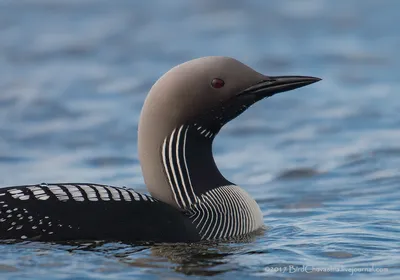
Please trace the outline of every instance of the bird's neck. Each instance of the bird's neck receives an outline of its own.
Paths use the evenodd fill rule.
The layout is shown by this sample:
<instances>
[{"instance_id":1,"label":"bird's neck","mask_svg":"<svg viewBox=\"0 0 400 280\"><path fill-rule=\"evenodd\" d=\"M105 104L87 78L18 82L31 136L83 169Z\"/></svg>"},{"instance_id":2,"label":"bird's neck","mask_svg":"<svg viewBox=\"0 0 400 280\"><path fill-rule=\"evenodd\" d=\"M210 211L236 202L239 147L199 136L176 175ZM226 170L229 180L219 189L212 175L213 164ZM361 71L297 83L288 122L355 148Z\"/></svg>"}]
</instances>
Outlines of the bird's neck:
<instances>
[{"instance_id":1,"label":"bird's neck","mask_svg":"<svg viewBox=\"0 0 400 280\"><path fill-rule=\"evenodd\" d=\"M202 239L228 238L249 233L261 227L263 223L262 214L255 200L244 190L225 179L216 166L212 152L212 143L216 132L198 124L185 124L172 129L161 127L164 131L151 129L145 130L150 126L143 126L139 131L139 148L141 165L146 185L153 197L184 211L198 230Z\"/></svg>"},{"instance_id":2,"label":"bird's neck","mask_svg":"<svg viewBox=\"0 0 400 280\"><path fill-rule=\"evenodd\" d=\"M233 184L224 178L217 167L212 154L212 142L215 136L215 132L213 132L209 129L198 124L191 124L189 125L183 125L174 129L171 134L164 139L161 149L161 163L164 168L165 178L172 193L175 202L181 209L187 209L193 204L197 202L200 195L218 187Z\"/></svg>"},{"instance_id":3,"label":"bird's neck","mask_svg":"<svg viewBox=\"0 0 400 280\"><path fill-rule=\"evenodd\" d=\"M171 205L181 209L188 209L190 205L198 201L198 197L210 190L226 185L232 185L232 183L225 179L218 169L215 163L212 152L212 143L217 130L213 130L195 123L180 125L170 129L160 126L146 124L139 127L139 155L143 174L146 185L152 195L156 198Z\"/></svg>"}]
</instances>

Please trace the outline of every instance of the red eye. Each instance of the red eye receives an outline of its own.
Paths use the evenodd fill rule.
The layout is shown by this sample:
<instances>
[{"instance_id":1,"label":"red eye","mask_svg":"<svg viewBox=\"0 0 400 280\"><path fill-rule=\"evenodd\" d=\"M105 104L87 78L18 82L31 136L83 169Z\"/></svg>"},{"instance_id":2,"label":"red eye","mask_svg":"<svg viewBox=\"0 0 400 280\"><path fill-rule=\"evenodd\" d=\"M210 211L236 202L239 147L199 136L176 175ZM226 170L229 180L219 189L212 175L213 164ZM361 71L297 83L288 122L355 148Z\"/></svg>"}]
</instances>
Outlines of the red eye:
<instances>
[{"instance_id":1,"label":"red eye","mask_svg":"<svg viewBox=\"0 0 400 280\"><path fill-rule=\"evenodd\" d=\"M211 86L214 88L218 89L223 87L225 83L222 79L216 78L214 78L211 82Z\"/></svg>"}]
</instances>

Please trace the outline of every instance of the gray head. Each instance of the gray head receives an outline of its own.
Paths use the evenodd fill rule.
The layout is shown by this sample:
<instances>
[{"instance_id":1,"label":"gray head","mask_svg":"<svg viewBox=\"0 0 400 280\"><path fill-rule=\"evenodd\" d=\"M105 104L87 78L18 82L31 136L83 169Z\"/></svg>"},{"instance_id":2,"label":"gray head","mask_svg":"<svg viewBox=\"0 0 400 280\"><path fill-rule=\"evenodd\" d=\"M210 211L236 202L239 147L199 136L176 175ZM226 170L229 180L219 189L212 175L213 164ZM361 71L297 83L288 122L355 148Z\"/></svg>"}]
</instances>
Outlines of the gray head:
<instances>
[{"instance_id":1,"label":"gray head","mask_svg":"<svg viewBox=\"0 0 400 280\"><path fill-rule=\"evenodd\" d=\"M139 155L146 185L153 196L171 205L181 208L186 208L195 201L195 197L211 189L228 184L232 184L223 177L216 166L212 154L212 141L223 125L239 115L257 101L283 91L287 91L313 83L321 79L302 76L290 76L274 77L261 74L240 62L234 59L226 57L205 57L187 62L173 68L164 75L154 84L147 97L142 110L139 126L139 137L138 141Z\"/></svg>"}]
</instances>

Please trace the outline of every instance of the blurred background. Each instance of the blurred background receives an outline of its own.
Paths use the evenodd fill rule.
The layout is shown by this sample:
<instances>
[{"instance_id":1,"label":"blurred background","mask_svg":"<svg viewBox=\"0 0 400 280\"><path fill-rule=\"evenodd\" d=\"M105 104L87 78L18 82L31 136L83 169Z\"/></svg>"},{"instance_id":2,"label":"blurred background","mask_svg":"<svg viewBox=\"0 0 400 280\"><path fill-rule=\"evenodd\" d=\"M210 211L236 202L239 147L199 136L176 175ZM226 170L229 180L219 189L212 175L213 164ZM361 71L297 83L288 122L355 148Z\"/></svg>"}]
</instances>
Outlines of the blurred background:
<instances>
[{"instance_id":1,"label":"blurred background","mask_svg":"<svg viewBox=\"0 0 400 280\"><path fill-rule=\"evenodd\" d=\"M224 128L214 142L216 162L224 175L247 190L260 204L268 229L265 234L248 243L209 247L201 251L181 249L103 245L88 254L76 247L72 253L63 247L57 248L40 245L1 245L0 271L7 278L31 275L87 278L116 277L120 279L136 277L156 278L160 276L203 275L227 277L316 278L397 278L400 271L400 70L399 0L302 0L270 1L208 0L196 1L174 0L133 1L123 0L22 0L18 1L0 0L0 186L53 182L92 182L131 187L146 193L137 156L137 124L143 101L152 84L173 66L194 58L213 55L232 56L266 75L308 75L324 78L319 83L260 102ZM274 273L272 269L290 266L302 266L358 268L378 267L387 270L351 274L347 271L323 273Z\"/></svg>"}]
</instances>

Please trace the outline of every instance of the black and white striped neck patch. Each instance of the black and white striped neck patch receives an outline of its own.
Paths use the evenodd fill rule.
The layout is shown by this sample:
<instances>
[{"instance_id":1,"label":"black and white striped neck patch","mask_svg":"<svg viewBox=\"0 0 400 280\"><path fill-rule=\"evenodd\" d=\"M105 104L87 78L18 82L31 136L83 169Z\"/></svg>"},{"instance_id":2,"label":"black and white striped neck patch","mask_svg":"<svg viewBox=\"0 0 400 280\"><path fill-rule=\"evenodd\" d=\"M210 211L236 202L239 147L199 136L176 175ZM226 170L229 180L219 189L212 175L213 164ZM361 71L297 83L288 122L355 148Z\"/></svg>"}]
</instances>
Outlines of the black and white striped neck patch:
<instances>
[{"instance_id":1,"label":"black and white striped neck patch","mask_svg":"<svg viewBox=\"0 0 400 280\"><path fill-rule=\"evenodd\" d=\"M187 209L192 204L197 202L198 198L194 192L187 161L186 154L186 146L189 126L185 125L173 130L173 131L169 137L165 138L162 147L162 159L165 171L175 200L178 206L183 209Z\"/></svg>"},{"instance_id":2,"label":"black and white striped neck patch","mask_svg":"<svg viewBox=\"0 0 400 280\"><path fill-rule=\"evenodd\" d=\"M202 136L206 138L207 138L211 139L214 135L215 137L215 132L214 134L211 130L204 127L196 123L193 124L195 125L193 125L197 132Z\"/></svg>"}]
</instances>

